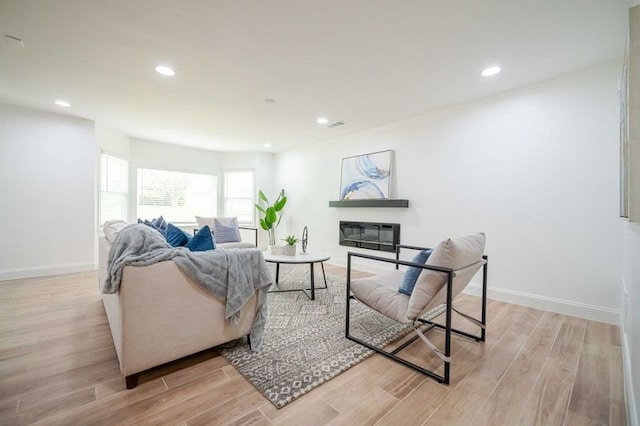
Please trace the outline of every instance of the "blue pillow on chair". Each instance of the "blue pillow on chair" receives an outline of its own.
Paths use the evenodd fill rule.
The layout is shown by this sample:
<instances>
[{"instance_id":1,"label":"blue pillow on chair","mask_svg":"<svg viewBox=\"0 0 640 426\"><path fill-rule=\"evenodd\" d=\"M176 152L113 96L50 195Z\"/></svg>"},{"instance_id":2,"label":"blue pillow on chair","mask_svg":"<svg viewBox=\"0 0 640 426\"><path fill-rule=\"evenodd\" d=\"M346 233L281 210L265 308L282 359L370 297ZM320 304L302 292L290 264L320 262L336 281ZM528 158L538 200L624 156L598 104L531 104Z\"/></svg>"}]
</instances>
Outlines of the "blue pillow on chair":
<instances>
[{"instance_id":1,"label":"blue pillow on chair","mask_svg":"<svg viewBox=\"0 0 640 426\"><path fill-rule=\"evenodd\" d=\"M413 267L409 267L406 271L404 275L402 283L398 290L401 293L410 296L414 288L418 278L420 274L423 270L423 268ZM424 264L432 253L433 249L425 249L427 250L422 250L415 255L411 262L415 263Z\"/></svg>"},{"instance_id":2,"label":"blue pillow on chair","mask_svg":"<svg viewBox=\"0 0 640 426\"><path fill-rule=\"evenodd\" d=\"M184 231L171 223L168 223L167 227L166 238L167 242L173 247L181 247L186 245L189 241L191 237Z\"/></svg>"},{"instance_id":3,"label":"blue pillow on chair","mask_svg":"<svg viewBox=\"0 0 640 426\"><path fill-rule=\"evenodd\" d=\"M215 241L209 226L205 225L191 238L185 246L188 249L192 251L200 251L215 250Z\"/></svg>"}]
</instances>

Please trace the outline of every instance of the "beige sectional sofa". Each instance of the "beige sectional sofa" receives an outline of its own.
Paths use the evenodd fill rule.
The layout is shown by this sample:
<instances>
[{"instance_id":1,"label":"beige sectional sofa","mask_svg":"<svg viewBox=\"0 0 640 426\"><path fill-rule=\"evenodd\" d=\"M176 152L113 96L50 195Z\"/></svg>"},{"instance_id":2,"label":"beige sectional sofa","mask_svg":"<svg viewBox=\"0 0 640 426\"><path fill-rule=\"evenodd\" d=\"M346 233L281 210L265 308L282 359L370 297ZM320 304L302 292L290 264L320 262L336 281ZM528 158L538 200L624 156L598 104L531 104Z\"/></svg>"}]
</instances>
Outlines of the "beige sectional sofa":
<instances>
[{"instance_id":1,"label":"beige sectional sofa","mask_svg":"<svg viewBox=\"0 0 640 426\"><path fill-rule=\"evenodd\" d=\"M138 380L138 373L148 369L244 336L248 336L257 312L257 291L241 311L240 320L235 325L225 320L225 303L204 290L196 283L184 274L173 261L165 261L145 266L124 266L119 290L113 294L101 294L106 312L122 374L126 379L127 388L136 387ZM99 238L99 274L101 284L108 275L107 268L109 249L119 229L127 224L123 223L105 230L105 235Z\"/></svg>"}]
</instances>

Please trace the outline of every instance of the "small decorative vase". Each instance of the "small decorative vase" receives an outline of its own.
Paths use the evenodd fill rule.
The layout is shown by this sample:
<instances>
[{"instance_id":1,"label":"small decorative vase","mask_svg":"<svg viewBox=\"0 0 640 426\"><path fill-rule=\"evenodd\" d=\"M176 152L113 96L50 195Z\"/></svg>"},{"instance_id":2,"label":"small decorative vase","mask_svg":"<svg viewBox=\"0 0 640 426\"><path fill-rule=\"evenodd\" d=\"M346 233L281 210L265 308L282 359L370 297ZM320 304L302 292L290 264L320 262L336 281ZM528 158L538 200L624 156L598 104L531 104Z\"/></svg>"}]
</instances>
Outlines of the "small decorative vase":
<instances>
[{"instance_id":1,"label":"small decorative vase","mask_svg":"<svg viewBox=\"0 0 640 426\"><path fill-rule=\"evenodd\" d=\"M284 255L291 256L295 256L296 254L296 245L285 245L284 248Z\"/></svg>"}]
</instances>

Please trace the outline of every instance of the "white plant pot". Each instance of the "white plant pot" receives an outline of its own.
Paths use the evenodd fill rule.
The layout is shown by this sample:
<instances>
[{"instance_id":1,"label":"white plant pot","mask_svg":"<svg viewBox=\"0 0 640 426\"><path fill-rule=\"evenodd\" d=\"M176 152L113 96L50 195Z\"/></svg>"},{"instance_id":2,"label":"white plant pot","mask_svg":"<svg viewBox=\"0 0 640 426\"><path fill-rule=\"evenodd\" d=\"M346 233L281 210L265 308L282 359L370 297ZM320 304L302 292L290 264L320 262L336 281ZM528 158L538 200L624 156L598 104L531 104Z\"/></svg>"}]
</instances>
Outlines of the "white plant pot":
<instances>
[{"instance_id":1,"label":"white plant pot","mask_svg":"<svg viewBox=\"0 0 640 426\"><path fill-rule=\"evenodd\" d=\"M291 256L295 256L296 254L296 245L285 245L284 248L284 255Z\"/></svg>"},{"instance_id":2,"label":"white plant pot","mask_svg":"<svg viewBox=\"0 0 640 426\"><path fill-rule=\"evenodd\" d=\"M270 246L270 253L273 255L282 255L284 254L285 246L284 246L272 245L274 246Z\"/></svg>"}]
</instances>

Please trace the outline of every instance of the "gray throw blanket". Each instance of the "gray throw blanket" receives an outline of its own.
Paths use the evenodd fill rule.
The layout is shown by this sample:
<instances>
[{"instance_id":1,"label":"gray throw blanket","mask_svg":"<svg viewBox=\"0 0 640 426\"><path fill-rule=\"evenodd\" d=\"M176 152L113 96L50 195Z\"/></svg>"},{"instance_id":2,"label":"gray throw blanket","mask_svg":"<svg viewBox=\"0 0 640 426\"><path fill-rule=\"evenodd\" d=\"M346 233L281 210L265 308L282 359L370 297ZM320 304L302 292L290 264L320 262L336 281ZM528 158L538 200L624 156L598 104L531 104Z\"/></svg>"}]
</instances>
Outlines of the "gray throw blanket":
<instances>
[{"instance_id":1,"label":"gray throw blanket","mask_svg":"<svg viewBox=\"0 0 640 426\"><path fill-rule=\"evenodd\" d=\"M266 295L272 279L261 252L257 249L218 249L211 251L194 252L182 247L173 249L159 232L144 224L132 224L122 229L117 235L111 245L107 267L108 276L101 288L102 293L116 293L120 286L123 266L144 266L163 261L173 260L185 274L207 291L219 299L225 301L225 319L235 324L239 321L240 311L257 290L258 310L250 332L251 350L258 351L261 347L267 312Z\"/></svg>"}]
</instances>

